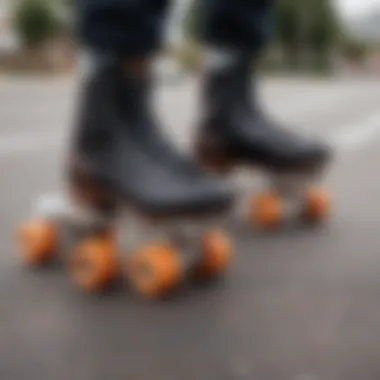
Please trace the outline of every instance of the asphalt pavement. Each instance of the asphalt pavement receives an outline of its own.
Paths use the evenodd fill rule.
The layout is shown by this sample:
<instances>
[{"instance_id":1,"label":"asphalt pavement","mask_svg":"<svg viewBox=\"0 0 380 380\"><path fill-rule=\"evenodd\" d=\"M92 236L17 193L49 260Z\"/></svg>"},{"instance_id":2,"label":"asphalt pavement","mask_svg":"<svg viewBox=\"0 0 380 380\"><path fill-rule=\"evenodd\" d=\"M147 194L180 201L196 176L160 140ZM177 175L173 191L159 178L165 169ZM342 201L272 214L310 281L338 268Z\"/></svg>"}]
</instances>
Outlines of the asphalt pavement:
<instances>
[{"instance_id":1,"label":"asphalt pavement","mask_svg":"<svg viewBox=\"0 0 380 380\"><path fill-rule=\"evenodd\" d=\"M244 221L244 201L237 209L230 223L237 250L236 263L224 280L214 286L185 288L178 296L163 302L145 302L121 287L101 297L82 294L69 282L60 264L47 271L31 271L21 265L14 241L14 232L41 194L60 191L62 158L67 145L76 93L74 79L0 78L0 177L1 181L0 218L0 379L35 380L256 380L378 380L380 376L380 182L378 175L380 156L380 78L287 78L265 79L263 85L264 105L279 118L303 133L325 137L336 148L336 157L324 181L334 197L334 212L330 221L319 228L289 228L273 233L253 232ZM187 81L179 85L161 89L158 106L169 136L184 149L188 148L197 109L197 87L195 81ZM236 187L244 194L261 186L263 178L255 173L238 173Z\"/></svg>"}]
</instances>

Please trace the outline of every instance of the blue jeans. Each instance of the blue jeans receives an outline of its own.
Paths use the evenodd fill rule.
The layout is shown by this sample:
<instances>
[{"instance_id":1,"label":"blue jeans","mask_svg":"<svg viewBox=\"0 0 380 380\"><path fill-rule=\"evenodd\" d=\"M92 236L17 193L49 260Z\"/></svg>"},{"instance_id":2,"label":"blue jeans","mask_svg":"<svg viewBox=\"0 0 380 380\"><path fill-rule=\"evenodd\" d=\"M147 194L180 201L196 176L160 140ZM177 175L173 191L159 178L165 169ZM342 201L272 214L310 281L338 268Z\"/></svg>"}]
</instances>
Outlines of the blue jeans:
<instances>
[{"instance_id":1,"label":"blue jeans","mask_svg":"<svg viewBox=\"0 0 380 380\"><path fill-rule=\"evenodd\" d=\"M79 23L78 37L85 47L102 52L108 52L125 56L153 54L160 47L170 0L78 0ZM261 49L268 39L272 31L273 21L272 15L275 0L202 0L202 35L205 42L216 47L240 49L254 53Z\"/></svg>"}]
</instances>

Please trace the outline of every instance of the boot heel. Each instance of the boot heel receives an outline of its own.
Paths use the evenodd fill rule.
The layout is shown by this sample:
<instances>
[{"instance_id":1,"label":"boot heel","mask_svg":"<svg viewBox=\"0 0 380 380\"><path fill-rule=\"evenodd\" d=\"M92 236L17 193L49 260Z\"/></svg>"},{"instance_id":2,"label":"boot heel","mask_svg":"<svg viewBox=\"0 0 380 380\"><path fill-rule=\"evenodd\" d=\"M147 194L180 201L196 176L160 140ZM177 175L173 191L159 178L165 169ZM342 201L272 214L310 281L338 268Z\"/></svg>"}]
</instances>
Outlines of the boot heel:
<instances>
[{"instance_id":1,"label":"boot heel","mask_svg":"<svg viewBox=\"0 0 380 380\"><path fill-rule=\"evenodd\" d=\"M94 210L102 214L112 215L116 214L119 202L115 192L113 191L95 176L91 166L86 164L82 159L72 158L69 164L68 176L69 192L71 199L78 204Z\"/></svg>"},{"instance_id":2,"label":"boot heel","mask_svg":"<svg viewBox=\"0 0 380 380\"><path fill-rule=\"evenodd\" d=\"M199 164L203 167L212 172L222 175L228 174L232 169L234 164L232 159L227 153L224 145L218 137L209 133L202 132L197 136L195 144L195 157Z\"/></svg>"}]
</instances>

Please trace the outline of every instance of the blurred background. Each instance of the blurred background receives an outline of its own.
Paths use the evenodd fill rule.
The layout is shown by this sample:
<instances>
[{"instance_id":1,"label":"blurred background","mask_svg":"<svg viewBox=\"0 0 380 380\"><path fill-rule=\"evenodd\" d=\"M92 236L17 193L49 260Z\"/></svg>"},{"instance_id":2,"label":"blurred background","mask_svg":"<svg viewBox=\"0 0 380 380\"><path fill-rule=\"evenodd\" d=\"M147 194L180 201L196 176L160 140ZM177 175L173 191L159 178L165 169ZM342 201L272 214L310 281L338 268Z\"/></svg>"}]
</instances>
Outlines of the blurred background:
<instances>
[{"instance_id":1,"label":"blurred background","mask_svg":"<svg viewBox=\"0 0 380 380\"><path fill-rule=\"evenodd\" d=\"M221 285L184 291L178 298L162 303L141 303L123 287L101 297L87 297L73 287L59 263L48 271L30 271L23 267L15 246L14 231L33 211L34 203L43 195L62 191L62 160L65 156L76 103L77 73L77 49L73 36L73 0L0 0L0 306L0 379L35 380L148 380L380 380L380 275L380 201L379 162L380 158L380 0L278 0L276 10L276 33L263 62L260 95L269 113L298 132L325 138L333 147L337 155L322 183L333 195L335 208L330 221L318 228L292 228L266 233L253 229L247 221L247 197L264 187L267 178L259 173L237 172L236 185L242 197L228 227L236 245L236 264ZM168 43L158 63L158 72L166 78L179 76L180 80L158 88L157 108L170 137L184 149L189 148L198 106L199 70L203 52L198 36L202 0L176 2L168 28Z\"/></svg>"},{"instance_id":2,"label":"blurred background","mask_svg":"<svg viewBox=\"0 0 380 380\"><path fill-rule=\"evenodd\" d=\"M379 73L379 47L380 33L379 29L380 5L376 0L278 0L276 12L276 34L268 53L264 68L270 70L301 70L325 72L354 70ZM59 71L71 69L75 60L75 47L72 42L73 9L71 0L0 0L0 70L34 69ZM202 0L183 0L176 2L168 28L169 53L188 69L198 69L202 49L198 41L199 17L202 11Z\"/></svg>"}]
</instances>

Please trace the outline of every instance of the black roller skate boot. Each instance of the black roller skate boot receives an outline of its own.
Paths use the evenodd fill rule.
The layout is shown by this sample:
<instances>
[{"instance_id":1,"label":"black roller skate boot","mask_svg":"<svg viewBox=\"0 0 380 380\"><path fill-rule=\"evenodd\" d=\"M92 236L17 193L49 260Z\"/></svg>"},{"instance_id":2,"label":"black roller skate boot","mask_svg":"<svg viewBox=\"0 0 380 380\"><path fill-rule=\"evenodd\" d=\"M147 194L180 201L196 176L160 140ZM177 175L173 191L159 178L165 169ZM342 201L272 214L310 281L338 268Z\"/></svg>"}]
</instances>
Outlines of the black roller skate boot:
<instances>
[{"instance_id":1,"label":"black roller skate boot","mask_svg":"<svg viewBox=\"0 0 380 380\"><path fill-rule=\"evenodd\" d=\"M75 205L75 210L85 210L87 225L82 230L80 241L76 240L74 253L70 262L70 274L76 284L88 291L104 289L119 273L118 246L115 236L116 223L121 220L122 212L133 216L129 228L130 233L138 220L144 219L144 232L133 231L128 242L133 253L128 259L125 272L132 287L138 292L148 297L163 296L178 285L188 273L210 278L223 273L228 268L232 255L232 247L227 237L218 230L211 229L212 223L219 225L232 203L232 195L228 189L213 180L192 162L180 154L166 142L158 127L151 108L149 66L145 60L124 61L113 58L99 61L84 83L78 122L73 139L68 168L68 176L70 205ZM29 262L38 263L48 261L56 250L61 232L57 222L58 218L47 217L27 225L22 231L21 240ZM152 225L148 232L147 225Z\"/></svg>"},{"instance_id":2,"label":"black roller skate boot","mask_svg":"<svg viewBox=\"0 0 380 380\"><path fill-rule=\"evenodd\" d=\"M196 155L206 168L223 173L236 166L244 166L257 167L264 170L271 180L271 190L253 198L250 208L250 221L256 225L268 227L279 226L290 209L298 215L311 222L321 221L327 216L330 206L329 198L325 192L312 186L328 163L331 153L327 145L316 141L308 141L267 117L260 106L255 89L257 81L254 62L251 57L237 54L226 66L211 70L206 75L204 84L203 103L205 109L202 113L202 118L196 141ZM252 73L254 79L252 87Z\"/></svg>"}]
</instances>

